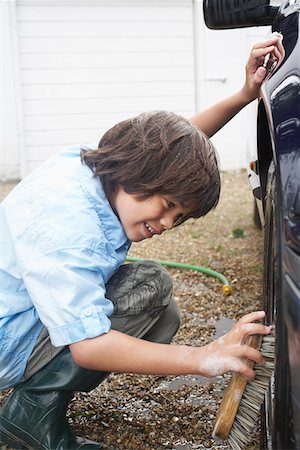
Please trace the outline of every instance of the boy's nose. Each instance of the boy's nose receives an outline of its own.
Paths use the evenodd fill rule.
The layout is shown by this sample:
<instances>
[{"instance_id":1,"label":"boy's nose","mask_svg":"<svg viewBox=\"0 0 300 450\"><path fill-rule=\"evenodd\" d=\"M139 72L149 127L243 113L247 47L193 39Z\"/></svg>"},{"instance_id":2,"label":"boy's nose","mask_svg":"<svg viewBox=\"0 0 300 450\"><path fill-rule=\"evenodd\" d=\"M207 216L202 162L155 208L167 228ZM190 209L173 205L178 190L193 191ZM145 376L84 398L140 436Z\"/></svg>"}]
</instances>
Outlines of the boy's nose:
<instances>
[{"instance_id":1,"label":"boy's nose","mask_svg":"<svg viewBox=\"0 0 300 450\"><path fill-rule=\"evenodd\" d=\"M164 230L169 230L173 228L174 224L174 222L173 217L169 216L164 216L161 220L160 222Z\"/></svg>"}]
</instances>

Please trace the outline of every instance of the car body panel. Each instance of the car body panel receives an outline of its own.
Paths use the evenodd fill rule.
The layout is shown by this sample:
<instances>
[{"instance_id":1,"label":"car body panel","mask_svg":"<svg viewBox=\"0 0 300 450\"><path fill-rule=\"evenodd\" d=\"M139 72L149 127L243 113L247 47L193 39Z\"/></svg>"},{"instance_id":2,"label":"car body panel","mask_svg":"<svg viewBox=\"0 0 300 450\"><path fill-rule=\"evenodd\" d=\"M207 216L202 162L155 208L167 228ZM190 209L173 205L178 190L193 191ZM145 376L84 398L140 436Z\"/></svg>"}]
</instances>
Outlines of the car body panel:
<instances>
[{"instance_id":1,"label":"car body panel","mask_svg":"<svg viewBox=\"0 0 300 450\"><path fill-rule=\"evenodd\" d=\"M263 19L254 19L262 7L265 12L266 22L272 26L272 31L282 32L285 56L280 66L268 74L261 88L261 96L258 103L257 126L257 161L251 163L248 173L250 183L261 213L261 223L264 227L265 257L266 264L264 276L263 302L266 306L268 320L276 320L276 345L274 383L265 404L265 431L263 448L290 449L300 449L300 33L300 0L290 0L279 3L275 16L271 0L254 0L250 3L243 0L204 0L204 14L207 26L214 29L224 29L258 25Z\"/></svg>"},{"instance_id":2,"label":"car body panel","mask_svg":"<svg viewBox=\"0 0 300 450\"><path fill-rule=\"evenodd\" d=\"M280 233L281 237L281 295L278 300L282 302L282 313L286 327L290 372L291 397L293 412L294 433L297 444L296 448L300 448L300 38L299 33L300 23L300 6L294 2L285 2L280 9L273 26L273 31L280 31L283 35L286 54L283 63L278 69L263 85L259 109L265 109L270 137L272 155L267 151L267 161L265 160L264 149L260 144L259 139L265 131L258 123L258 134L259 160L262 167L266 168L271 156L274 162L278 176L277 183L277 194L279 201L281 224L282 229ZM266 174L261 173L262 179L266 179Z\"/></svg>"}]
</instances>

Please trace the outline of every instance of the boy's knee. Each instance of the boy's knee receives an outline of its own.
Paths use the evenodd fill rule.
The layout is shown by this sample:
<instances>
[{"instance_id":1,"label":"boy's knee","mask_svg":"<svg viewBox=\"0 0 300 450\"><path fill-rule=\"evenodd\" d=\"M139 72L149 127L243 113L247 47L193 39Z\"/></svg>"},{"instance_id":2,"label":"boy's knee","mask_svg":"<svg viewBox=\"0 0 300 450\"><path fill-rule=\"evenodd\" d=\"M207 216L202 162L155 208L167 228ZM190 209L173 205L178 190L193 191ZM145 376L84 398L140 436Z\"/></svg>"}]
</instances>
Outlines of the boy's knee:
<instances>
[{"instance_id":1,"label":"boy's knee","mask_svg":"<svg viewBox=\"0 0 300 450\"><path fill-rule=\"evenodd\" d=\"M172 298L173 289L173 285L172 280L167 270L160 264L156 262L152 261L140 261L137 271L137 282L142 285L143 284L149 285L155 287L157 295L161 297L166 306Z\"/></svg>"},{"instance_id":2,"label":"boy's knee","mask_svg":"<svg viewBox=\"0 0 300 450\"><path fill-rule=\"evenodd\" d=\"M107 285L107 296L113 302L115 307L114 314L120 314L125 313L136 314L142 311L156 312L167 307L172 297L172 281L170 276L166 270L158 263L151 261L142 261L134 263L122 265L113 277L112 277Z\"/></svg>"}]
</instances>

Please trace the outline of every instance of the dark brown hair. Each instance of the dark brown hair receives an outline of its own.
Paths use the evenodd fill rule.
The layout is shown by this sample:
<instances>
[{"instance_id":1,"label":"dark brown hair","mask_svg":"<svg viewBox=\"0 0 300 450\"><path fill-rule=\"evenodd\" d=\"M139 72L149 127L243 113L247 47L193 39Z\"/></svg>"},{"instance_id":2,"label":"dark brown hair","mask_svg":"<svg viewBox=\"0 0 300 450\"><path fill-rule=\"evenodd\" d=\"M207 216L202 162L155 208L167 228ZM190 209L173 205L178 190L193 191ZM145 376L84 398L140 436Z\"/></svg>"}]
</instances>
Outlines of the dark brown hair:
<instances>
[{"instance_id":1,"label":"dark brown hair","mask_svg":"<svg viewBox=\"0 0 300 450\"><path fill-rule=\"evenodd\" d=\"M101 139L97 150L82 150L81 155L82 160L100 179L108 197L119 184L127 193L137 195L144 198L154 195L169 195L191 211L189 217L202 217L218 204L220 190L220 177L216 153L212 143L203 133L186 119L174 113L162 111L155 111L141 114L133 118L120 122L106 132ZM184 216L183 221L188 218Z\"/></svg>"}]
</instances>

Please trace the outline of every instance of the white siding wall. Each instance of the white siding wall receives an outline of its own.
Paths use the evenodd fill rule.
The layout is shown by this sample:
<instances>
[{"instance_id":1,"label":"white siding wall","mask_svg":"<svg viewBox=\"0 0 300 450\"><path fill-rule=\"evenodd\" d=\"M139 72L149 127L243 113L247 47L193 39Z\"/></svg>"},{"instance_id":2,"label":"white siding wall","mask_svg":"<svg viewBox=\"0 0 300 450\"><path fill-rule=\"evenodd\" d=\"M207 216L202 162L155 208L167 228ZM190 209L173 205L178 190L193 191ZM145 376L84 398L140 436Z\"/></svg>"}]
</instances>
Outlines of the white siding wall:
<instances>
[{"instance_id":1,"label":"white siding wall","mask_svg":"<svg viewBox=\"0 0 300 450\"><path fill-rule=\"evenodd\" d=\"M146 110L159 109L171 110L188 117L234 92L243 83L245 62L252 44L267 35L268 29L264 28L218 31L208 30L204 25L201 0L0 0L2 21L1 25L3 61L1 95L3 99L3 117L1 121L1 162L0 179L22 177L63 146L76 143L97 142L101 134L118 121ZM252 153L255 146L254 126L255 107L252 103L213 138L220 156L221 168L227 170L245 167L247 154Z\"/></svg>"},{"instance_id":2,"label":"white siding wall","mask_svg":"<svg viewBox=\"0 0 300 450\"><path fill-rule=\"evenodd\" d=\"M25 173L29 172L41 162L63 146L78 143L97 141L103 132L118 121L146 110L161 109L171 110L188 116L193 114L195 101L194 79L193 23L192 2L188 0L142 1L138 2L124 1L50 1L42 0L36 1L17 1L17 24L19 44L19 57L24 130Z\"/></svg>"},{"instance_id":3,"label":"white siding wall","mask_svg":"<svg viewBox=\"0 0 300 450\"><path fill-rule=\"evenodd\" d=\"M16 29L15 10L13 2L0 0L0 64L0 97L1 101L0 116L0 180L11 179L17 179L20 175L20 148L21 138L20 131L22 127L20 122L22 117L20 105L21 98L19 89L20 85L18 77L19 73L16 43L17 43Z\"/></svg>"}]
</instances>

